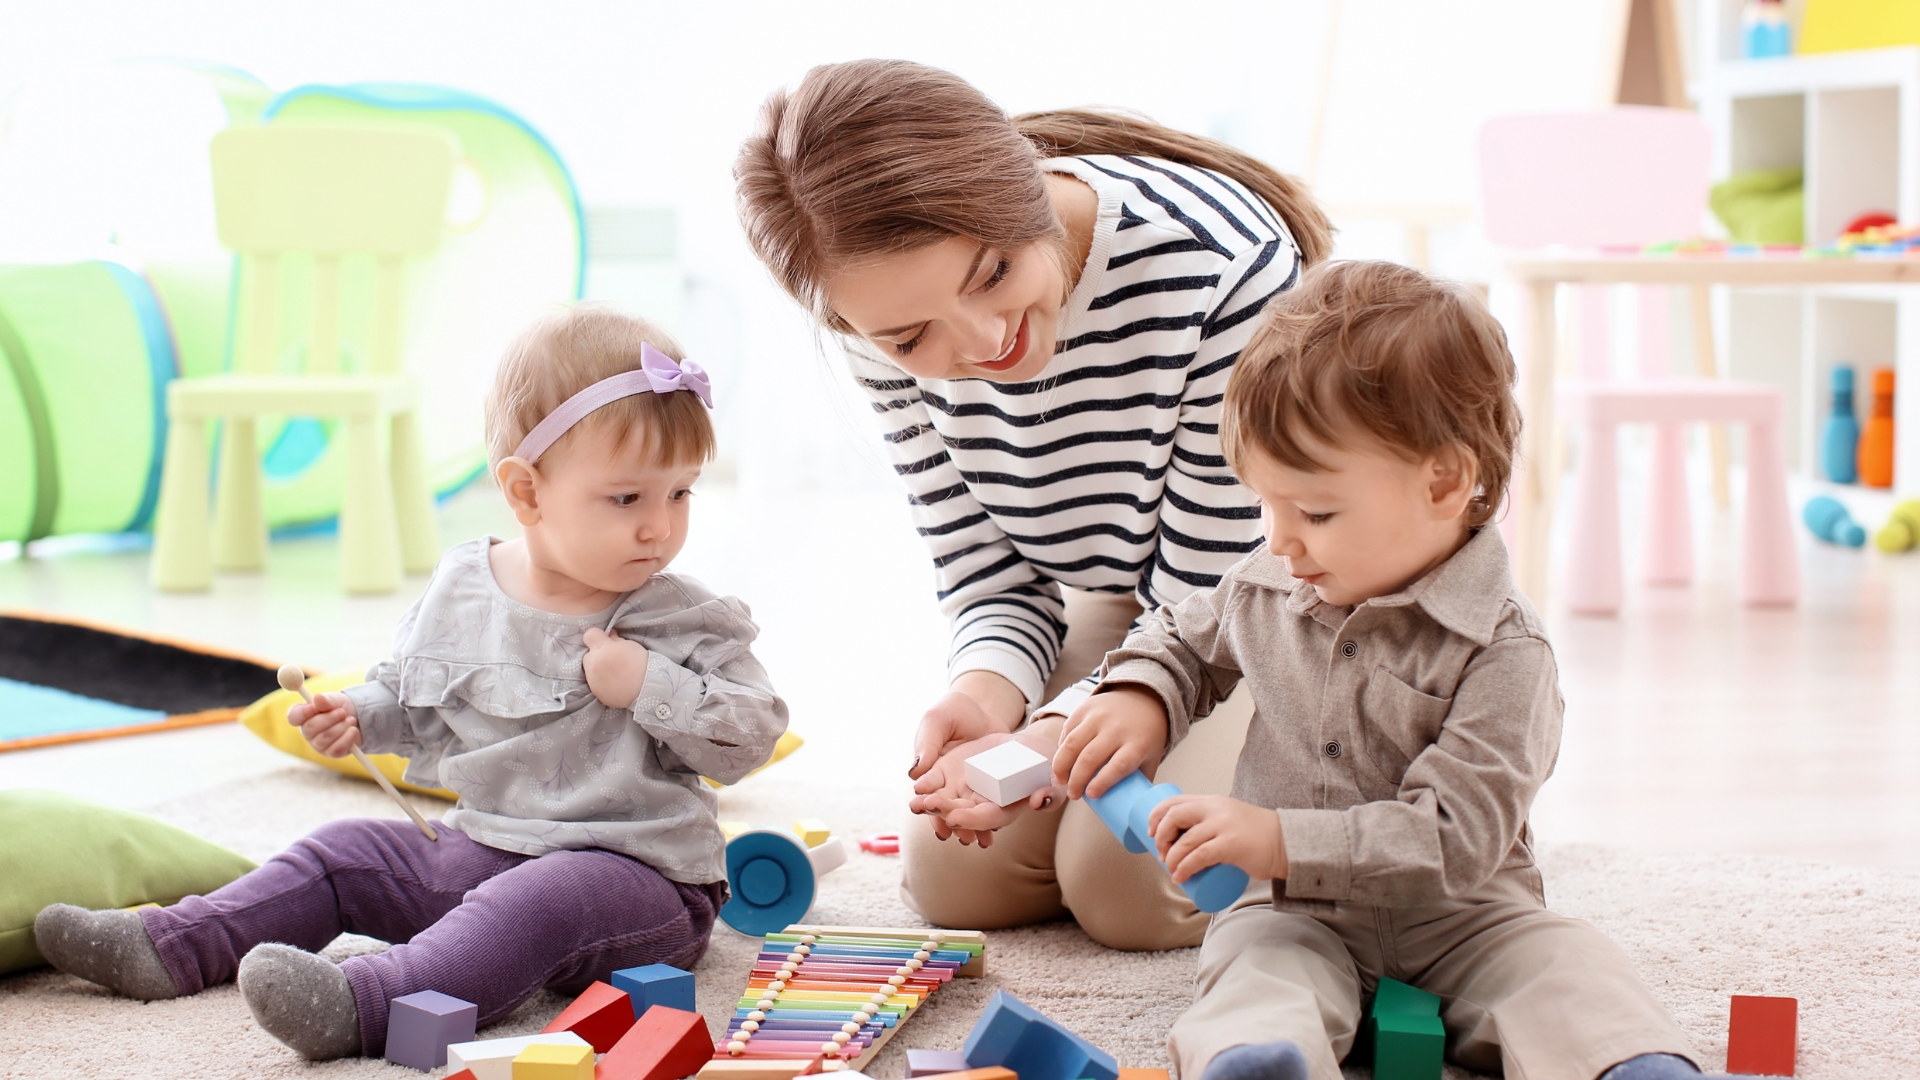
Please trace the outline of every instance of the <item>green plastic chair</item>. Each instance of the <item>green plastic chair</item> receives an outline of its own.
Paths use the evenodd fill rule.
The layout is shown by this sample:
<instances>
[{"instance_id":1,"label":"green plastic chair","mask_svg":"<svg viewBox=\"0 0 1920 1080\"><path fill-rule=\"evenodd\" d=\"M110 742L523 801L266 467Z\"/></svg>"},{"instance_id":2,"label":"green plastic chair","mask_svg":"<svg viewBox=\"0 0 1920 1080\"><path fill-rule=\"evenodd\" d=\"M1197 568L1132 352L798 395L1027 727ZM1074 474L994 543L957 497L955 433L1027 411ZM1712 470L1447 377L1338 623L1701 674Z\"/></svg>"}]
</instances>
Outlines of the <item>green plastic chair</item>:
<instances>
[{"instance_id":1,"label":"green plastic chair","mask_svg":"<svg viewBox=\"0 0 1920 1080\"><path fill-rule=\"evenodd\" d=\"M163 591L209 589L213 570L262 570L268 551L258 430L263 419L297 416L336 419L331 449L347 455L339 524L342 587L349 593L386 593L398 588L402 572L430 572L439 554L418 411L422 390L402 366L405 263L432 253L441 241L455 158L453 141L442 133L412 129L281 124L228 129L211 140L218 237L241 257L240 297L236 309L230 374L175 380L168 387L169 436L155 527L151 579ZM343 365L343 276L371 268L371 305L357 373ZM312 286L303 327L287 325L304 306L284 302L284 271L308 262ZM209 421L223 421L220 470L208 528ZM280 373L280 356L306 354L296 373Z\"/></svg>"}]
</instances>

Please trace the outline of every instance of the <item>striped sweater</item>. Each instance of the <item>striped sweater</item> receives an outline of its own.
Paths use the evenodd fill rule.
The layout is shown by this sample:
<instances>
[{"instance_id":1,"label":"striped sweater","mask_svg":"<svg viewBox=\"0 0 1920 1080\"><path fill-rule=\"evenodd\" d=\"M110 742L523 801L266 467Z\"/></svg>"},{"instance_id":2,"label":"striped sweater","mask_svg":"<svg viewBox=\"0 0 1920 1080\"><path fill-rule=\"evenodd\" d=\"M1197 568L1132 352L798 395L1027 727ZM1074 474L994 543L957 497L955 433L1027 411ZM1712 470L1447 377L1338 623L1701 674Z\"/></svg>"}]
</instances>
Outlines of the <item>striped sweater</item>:
<instances>
[{"instance_id":1,"label":"striped sweater","mask_svg":"<svg viewBox=\"0 0 1920 1080\"><path fill-rule=\"evenodd\" d=\"M932 550L939 602L954 626L949 676L981 668L1003 675L1035 706L1057 661L1065 632L1060 585L1101 592L1133 592L1148 611L1213 585L1261 539L1257 499L1237 481L1221 456L1217 427L1226 379L1268 300L1298 280L1298 253L1278 214L1242 185L1210 171L1139 157L1053 158L1043 166L1086 181L1100 197L1097 224L1085 269L1061 313L1056 356L1037 380L1019 383L911 378L865 341L848 339L848 360L881 419L893 468L908 484L915 523ZM1044 709L1068 713L1093 687L1091 673Z\"/></svg>"}]
</instances>

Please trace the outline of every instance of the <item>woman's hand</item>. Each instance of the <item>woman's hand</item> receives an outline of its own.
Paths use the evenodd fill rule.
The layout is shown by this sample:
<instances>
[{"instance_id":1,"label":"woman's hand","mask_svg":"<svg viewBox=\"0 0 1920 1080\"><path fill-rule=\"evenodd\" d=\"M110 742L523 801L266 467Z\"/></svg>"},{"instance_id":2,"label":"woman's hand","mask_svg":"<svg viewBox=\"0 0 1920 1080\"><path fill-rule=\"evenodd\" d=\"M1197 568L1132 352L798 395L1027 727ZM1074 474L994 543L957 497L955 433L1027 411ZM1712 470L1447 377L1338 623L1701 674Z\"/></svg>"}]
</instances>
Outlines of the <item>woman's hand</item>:
<instances>
[{"instance_id":1,"label":"woman's hand","mask_svg":"<svg viewBox=\"0 0 1920 1080\"><path fill-rule=\"evenodd\" d=\"M1267 880L1285 880L1288 868L1283 832L1276 812L1221 795L1181 795L1166 800L1150 814L1149 824L1161 858L1176 883L1181 883L1210 866L1222 863L1238 866L1252 878Z\"/></svg>"},{"instance_id":2,"label":"woman's hand","mask_svg":"<svg viewBox=\"0 0 1920 1080\"><path fill-rule=\"evenodd\" d=\"M287 715L288 722L298 728L315 750L329 757L340 758L347 756L361 741L356 709L350 698L340 692L315 695L311 703L303 702L293 705Z\"/></svg>"},{"instance_id":3,"label":"woman's hand","mask_svg":"<svg viewBox=\"0 0 1920 1080\"><path fill-rule=\"evenodd\" d=\"M942 840L957 838L962 844L977 843L983 848L991 845L993 831L1010 825L1024 809L1041 810L1065 803L1064 791L1051 786L1034 792L1029 798L1001 808L972 791L965 777L964 762L971 757L1008 741L1018 741L1046 757L1052 755L1055 744L1042 733L1031 730L1017 734L998 733L955 745L928 768L915 783L915 793L909 804L914 813L933 815L935 836Z\"/></svg>"},{"instance_id":4,"label":"woman's hand","mask_svg":"<svg viewBox=\"0 0 1920 1080\"><path fill-rule=\"evenodd\" d=\"M1054 783L1065 786L1070 797L1099 796L1137 769L1147 768L1149 775L1166 748L1168 716L1158 695L1137 685L1122 685L1091 695L1067 718L1052 765Z\"/></svg>"},{"instance_id":5,"label":"woman's hand","mask_svg":"<svg viewBox=\"0 0 1920 1080\"><path fill-rule=\"evenodd\" d=\"M588 650L583 660L584 675L590 690L599 701L612 708L626 709L631 707L644 685L648 668L648 653L645 647L595 627L588 627L581 640Z\"/></svg>"},{"instance_id":6,"label":"woman's hand","mask_svg":"<svg viewBox=\"0 0 1920 1080\"><path fill-rule=\"evenodd\" d=\"M985 671L968 671L955 678L948 692L923 714L914 743L915 756L908 773L911 779L919 780L955 746L990 735L1008 733L1017 728L1025 715L1026 703L1024 695L1004 677Z\"/></svg>"}]
</instances>

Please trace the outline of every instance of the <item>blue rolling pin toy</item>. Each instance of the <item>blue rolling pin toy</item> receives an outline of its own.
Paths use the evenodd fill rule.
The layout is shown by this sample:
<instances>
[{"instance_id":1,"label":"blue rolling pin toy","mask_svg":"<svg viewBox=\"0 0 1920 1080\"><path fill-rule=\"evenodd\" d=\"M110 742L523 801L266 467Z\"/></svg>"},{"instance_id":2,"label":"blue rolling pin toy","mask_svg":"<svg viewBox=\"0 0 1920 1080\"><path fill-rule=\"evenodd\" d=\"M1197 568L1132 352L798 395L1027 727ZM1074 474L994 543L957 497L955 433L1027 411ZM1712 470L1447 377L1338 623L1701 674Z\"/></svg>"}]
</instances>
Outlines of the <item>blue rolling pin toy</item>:
<instances>
[{"instance_id":1,"label":"blue rolling pin toy","mask_svg":"<svg viewBox=\"0 0 1920 1080\"><path fill-rule=\"evenodd\" d=\"M1120 780L1100 797L1087 796L1085 800L1111 832L1133 853L1152 853L1159 859L1157 846L1148 827L1148 821L1154 809L1169 798L1184 793L1173 784L1153 784L1139 770ZM1179 885L1200 911L1211 913L1225 909L1242 895L1250 880L1246 872L1237 867L1223 863L1210 866Z\"/></svg>"}]
</instances>

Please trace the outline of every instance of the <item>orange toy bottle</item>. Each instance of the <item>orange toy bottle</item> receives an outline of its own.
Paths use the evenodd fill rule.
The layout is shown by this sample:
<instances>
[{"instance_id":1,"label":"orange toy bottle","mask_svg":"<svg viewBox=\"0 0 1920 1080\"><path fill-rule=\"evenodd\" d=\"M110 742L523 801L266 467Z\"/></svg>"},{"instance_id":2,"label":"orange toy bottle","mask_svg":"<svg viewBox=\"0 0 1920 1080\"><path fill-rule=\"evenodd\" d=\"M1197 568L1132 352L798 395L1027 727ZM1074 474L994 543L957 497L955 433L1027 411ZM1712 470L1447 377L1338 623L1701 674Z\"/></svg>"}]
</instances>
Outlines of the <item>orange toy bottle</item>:
<instances>
[{"instance_id":1,"label":"orange toy bottle","mask_svg":"<svg viewBox=\"0 0 1920 1080\"><path fill-rule=\"evenodd\" d=\"M1857 452L1858 477L1863 485L1886 488L1893 484L1895 434L1893 404L1895 374L1892 369L1880 368L1873 371L1872 386L1873 399L1871 413L1863 428Z\"/></svg>"}]
</instances>

